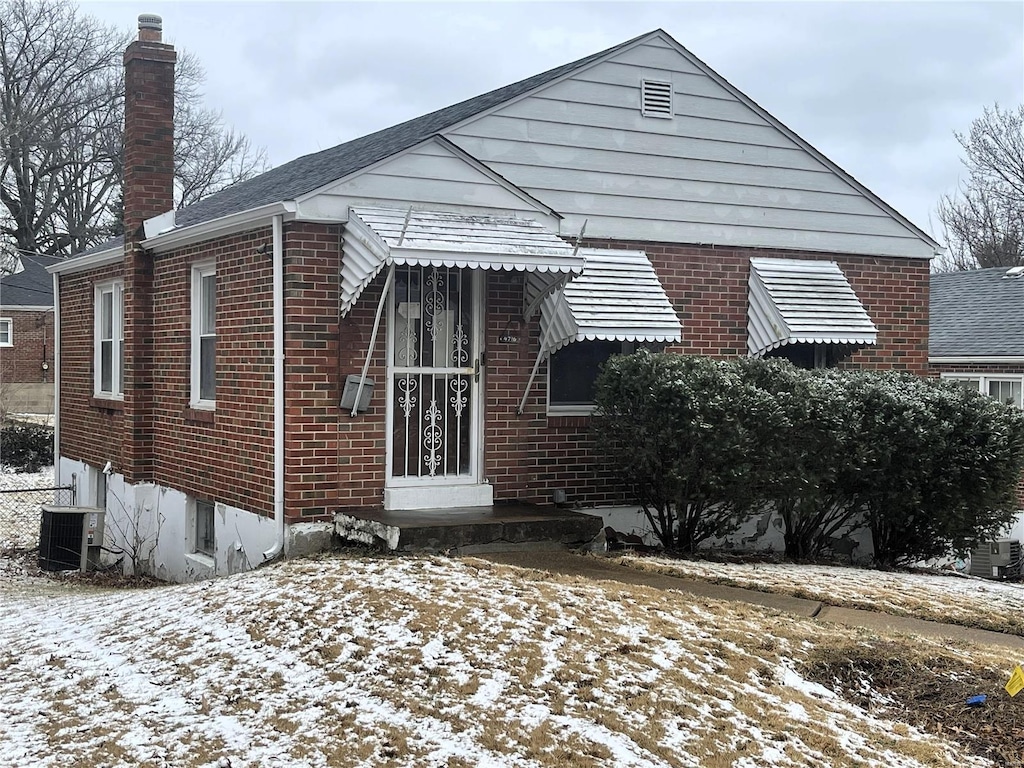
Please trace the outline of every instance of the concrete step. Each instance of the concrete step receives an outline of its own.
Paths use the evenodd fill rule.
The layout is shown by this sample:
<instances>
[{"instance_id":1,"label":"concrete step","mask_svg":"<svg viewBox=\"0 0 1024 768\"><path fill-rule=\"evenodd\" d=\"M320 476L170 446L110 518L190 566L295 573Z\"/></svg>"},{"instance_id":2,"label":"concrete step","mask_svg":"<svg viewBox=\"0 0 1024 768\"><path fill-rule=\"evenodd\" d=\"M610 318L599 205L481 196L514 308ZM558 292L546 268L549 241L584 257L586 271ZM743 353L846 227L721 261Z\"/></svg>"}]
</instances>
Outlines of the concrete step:
<instances>
[{"instance_id":1,"label":"concrete step","mask_svg":"<svg viewBox=\"0 0 1024 768\"><path fill-rule=\"evenodd\" d=\"M479 507L417 510L342 510L335 514L335 533L344 541L357 542L400 553L426 553L479 554L498 552L561 550L587 543L604 527L601 517L559 508L521 505L498 505L491 507Z\"/></svg>"}]
</instances>

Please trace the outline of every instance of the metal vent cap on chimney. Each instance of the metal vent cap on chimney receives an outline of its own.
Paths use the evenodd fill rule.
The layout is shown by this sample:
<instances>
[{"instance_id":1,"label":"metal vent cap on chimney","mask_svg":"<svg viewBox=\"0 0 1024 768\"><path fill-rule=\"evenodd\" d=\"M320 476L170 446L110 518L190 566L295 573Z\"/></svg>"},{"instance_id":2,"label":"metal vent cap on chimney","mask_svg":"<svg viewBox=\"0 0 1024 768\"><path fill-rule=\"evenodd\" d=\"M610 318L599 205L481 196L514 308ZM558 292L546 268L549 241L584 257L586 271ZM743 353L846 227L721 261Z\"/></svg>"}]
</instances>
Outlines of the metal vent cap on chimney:
<instances>
[{"instance_id":1,"label":"metal vent cap on chimney","mask_svg":"<svg viewBox=\"0 0 1024 768\"><path fill-rule=\"evenodd\" d=\"M146 29L158 31L162 31L162 19L159 15L151 14L140 14L138 18L138 28L141 30Z\"/></svg>"}]
</instances>

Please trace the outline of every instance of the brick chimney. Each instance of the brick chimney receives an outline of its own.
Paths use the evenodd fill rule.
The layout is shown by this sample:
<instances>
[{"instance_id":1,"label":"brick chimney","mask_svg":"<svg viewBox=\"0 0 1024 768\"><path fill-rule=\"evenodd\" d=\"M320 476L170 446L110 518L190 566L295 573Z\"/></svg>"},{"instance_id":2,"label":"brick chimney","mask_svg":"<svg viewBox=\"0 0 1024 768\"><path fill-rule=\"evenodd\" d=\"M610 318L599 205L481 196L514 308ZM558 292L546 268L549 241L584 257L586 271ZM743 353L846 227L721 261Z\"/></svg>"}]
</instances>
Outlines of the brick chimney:
<instances>
[{"instance_id":1,"label":"brick chimney","mask_svg":"<svg viewBox=\"0 0 1024 768\"><path fill-rule=\"evenodd\" d=\"M162 42L162 21L159 16L145 14L138 17L139 38L130 44L124 54L125 78L125 116L123 190L125 245L124 274L124 430L122 470L128 482L152 481L153 463L152 385L153 353L153 256L141 248L144 220L174 209L174 70L176 55L173 47Z\"/></svg>"}]
</instances>

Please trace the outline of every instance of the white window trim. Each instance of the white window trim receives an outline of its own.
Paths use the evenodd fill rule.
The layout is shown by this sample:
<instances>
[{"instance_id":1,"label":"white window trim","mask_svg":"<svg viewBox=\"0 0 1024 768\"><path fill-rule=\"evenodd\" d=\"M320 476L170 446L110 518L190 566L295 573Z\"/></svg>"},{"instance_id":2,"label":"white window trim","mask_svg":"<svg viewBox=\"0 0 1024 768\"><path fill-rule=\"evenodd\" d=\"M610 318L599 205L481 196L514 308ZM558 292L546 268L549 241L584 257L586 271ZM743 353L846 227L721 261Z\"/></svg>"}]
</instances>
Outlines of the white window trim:
<instances>
[{"instance_id":1,"label":"white window trim","mask_svg":"<svg viewBox=\"0 0 1024 768\"><path fill-rule=\"evenodd\" d=\"M9 339L5 342L0 341L0 348L4 348L13 347L13 318L5 317L0 319L0 325L6 324L8 328L7 335Z\"/></svg>"},{"instance_id":2,"label":"white window trim","mask_svg":"<svg viewBox=\"0 0 1024 768\"><path fill-rule=\"evenodd\" d=\"M123 280L114 280L96 284L94 292L94 335L93 339L94 365L94 389L93 393L96 398L120 401L124 399L124 374L122 362L124 357L124 299ZM111 355L112 376L111 390L102 390L101 304L103 295L109 292L112 294L112 339L120 346L113 349Z\"/></svg>"},{"instance_id":3,"label":"white window trim","mask_svg":"<svg viewBox=\"0 0 1024 768\"><path fill-rule=\"evenodd\" d=\"M946 380L967 381L977 382L979 392L984 395L989 396L989 384L992 382L1003 382L1020 383L1024 390L1024 374L986 374L967 372L946 372L941 374L941 378ZM1019 404L1019 407L1024 407L1024 404Z\"/></svg>"},{"instance_id":4,"label":"white window trim","mask_svg":"<svg viewBox=\"0 0 1024 768\"><path fill-rule=\"evenodd\" d=\"M191 272L191 298L190 311L191 319L190 406L197 409L210 410L215 410L215 399L201 399L200 394L200 376L201 360L200 337L202 298L201 287L203 278L216 275L216 268L214 260L193 264ZM215 330L214 337L216 340L216 310L215 313Z\"/></svg>"}]
</instances>

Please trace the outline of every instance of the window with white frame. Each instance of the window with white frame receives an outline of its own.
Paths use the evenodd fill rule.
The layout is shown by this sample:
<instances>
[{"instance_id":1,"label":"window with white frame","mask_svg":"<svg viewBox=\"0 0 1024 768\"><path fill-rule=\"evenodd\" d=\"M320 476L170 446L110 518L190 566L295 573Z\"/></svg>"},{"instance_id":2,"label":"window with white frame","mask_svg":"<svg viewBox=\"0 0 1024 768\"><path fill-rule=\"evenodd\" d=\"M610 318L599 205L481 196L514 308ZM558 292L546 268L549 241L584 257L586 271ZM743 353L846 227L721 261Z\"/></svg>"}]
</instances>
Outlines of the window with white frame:
<instances>
[{"instance_id":1,"label":"window with white frame","mask_svg":"<svg viewBox=\"0 0 1024 768\"><path fill-rule=\"evenodd\" d=\"M119 280L95 286L94 347L94 393L97 397L118 398L123 396L124 343L123 324L123 285Z\"/></svg>"},{"instance_id":2,"label":"window with white frame","mask_svg":"<svg viewBox=\"0 0 1024 768\"><path fill-rule=\"evenodd\" d=\"M8 318L0 318L0 347L8 347L13 346L13 326L12 319Z\"/></svg>"},{"instance_id":3,"label":"window with white frame","mask_svg":"<svg viewBox=\"0 0 1024 768\"><path fill-rule=\"evenodd\" d=\"M1024 375L1001 374L989 375L963 374L943 374L942 379L953 381L968 389L978 391L1000 401L1024 409Z\"/></svg>"},{"instance_id":4,"label":"window with white frame","mask_svg":"<svg viewBox=\"0 0 1024 768\"><path fill-rule=\"evenodd\" d=\"M194 535L193 551L213 558L216 552L215 531L215 507L212 502L197 500L194 503Z\"/></svg>"},{"instance_id":5,"label":"window with white frame","mask_svg":"<svg viewBox=\"0 0 1024 768\"><path fill-rule=\"evenodd\" d=\"M214 263L193 266L192 274L191 375L191 402L193 406L204 407L213 407L215 403L216 379L216 272Z\"/></svg>"}]
</instances>

